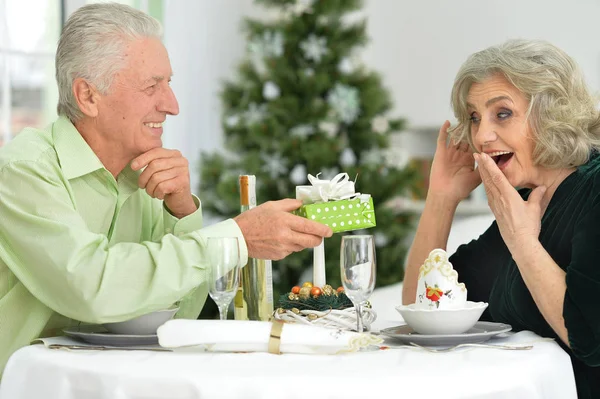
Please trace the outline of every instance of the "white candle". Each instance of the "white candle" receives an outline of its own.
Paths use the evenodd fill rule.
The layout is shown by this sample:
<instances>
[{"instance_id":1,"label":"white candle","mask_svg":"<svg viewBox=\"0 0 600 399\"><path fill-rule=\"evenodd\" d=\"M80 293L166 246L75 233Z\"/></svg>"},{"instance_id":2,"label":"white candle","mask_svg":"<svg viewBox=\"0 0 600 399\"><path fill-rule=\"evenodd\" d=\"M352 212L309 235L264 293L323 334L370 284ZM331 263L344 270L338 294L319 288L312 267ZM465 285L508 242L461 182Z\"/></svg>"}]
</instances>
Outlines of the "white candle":
<instances>
[{"instance_id":1,"label":"white candle","mask_svg":"<svg viewBox=\"0 0 600 399\"><path fill-rule=\"evenodd\" d=\"M325 285L326 281L325 266L324 241L323 239L320 244L313 249L313 285L321 288Z\"/></svg>"}]
</instances>

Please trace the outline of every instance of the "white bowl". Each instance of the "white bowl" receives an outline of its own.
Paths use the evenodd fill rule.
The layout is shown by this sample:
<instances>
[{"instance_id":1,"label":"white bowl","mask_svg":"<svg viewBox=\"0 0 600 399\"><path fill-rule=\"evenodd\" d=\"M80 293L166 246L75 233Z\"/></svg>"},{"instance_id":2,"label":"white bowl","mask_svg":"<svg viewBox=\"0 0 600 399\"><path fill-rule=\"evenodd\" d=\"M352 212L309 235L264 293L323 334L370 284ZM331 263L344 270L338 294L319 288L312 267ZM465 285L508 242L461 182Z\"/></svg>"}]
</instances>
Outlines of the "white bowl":
<instances>
[{"instance_id":1,"label":"white bowl","mask_svg":"<svg viewBox=\"0 0 600 399\"><path fill-rule=\"evenodd\" d=\"M179 309L178 307L162 310L161 310L142 315L132 319L122 322L108 323L102 324L110 333L129 335L155 335L159 326L163 324L167 321L173 318L176 313Z\"/></svg>"},{"instance_id":2,"label":"white bowl","mask_svg":"<svg viewBox=\"0 0 600 399\"><path fill-rule=\"evenodd\" d=\"M487 303L467 301L464 308L456 309L421 309L415 308L415 304L403 305L397 306L396 309L402 316L408 325L418 333L430 335L460 334L465 332L475 325L488 305Z\"/></svg>"}]
</instances>

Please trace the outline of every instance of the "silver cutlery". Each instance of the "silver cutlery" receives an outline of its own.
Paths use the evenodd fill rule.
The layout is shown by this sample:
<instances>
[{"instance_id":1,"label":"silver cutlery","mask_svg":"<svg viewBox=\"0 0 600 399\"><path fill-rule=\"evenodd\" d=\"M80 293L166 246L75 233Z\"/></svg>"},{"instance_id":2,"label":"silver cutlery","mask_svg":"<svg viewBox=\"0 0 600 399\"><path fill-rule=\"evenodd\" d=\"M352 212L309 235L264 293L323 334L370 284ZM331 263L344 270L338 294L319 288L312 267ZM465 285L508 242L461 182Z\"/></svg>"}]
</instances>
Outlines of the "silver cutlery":
<instances>
[{"instance_id":1,"label":"silver cutlery","mask_svg":"<svg viewBox=\"0 0 600 399\"><path fill-rule=\"evenodd\" d=\"M425 350L429 352L436 353L441 353L450 352L460 348L469 347L490 348L494 349L509 350L529 350L533 348L533 345L510 345L494 344L472 343L466 343L460 344L445 348L433 348L419 345L411 342L410 346Z\"/></svg>"}]
</instances>

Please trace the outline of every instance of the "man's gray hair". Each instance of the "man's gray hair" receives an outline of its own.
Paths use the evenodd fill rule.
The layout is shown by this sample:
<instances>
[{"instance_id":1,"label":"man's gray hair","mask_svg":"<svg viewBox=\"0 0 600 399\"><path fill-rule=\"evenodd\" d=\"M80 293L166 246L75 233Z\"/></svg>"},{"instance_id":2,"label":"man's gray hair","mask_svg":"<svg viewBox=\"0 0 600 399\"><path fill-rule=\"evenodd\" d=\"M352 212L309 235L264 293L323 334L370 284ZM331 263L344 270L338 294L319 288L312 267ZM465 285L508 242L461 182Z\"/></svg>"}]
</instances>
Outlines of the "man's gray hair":
<instances>
[{"instance_id":1,"label":"man's gray hair","mask_svg":"<svg viewBox=\"0 0 600 399\"><path fill-rule=\"evenodd\" d=\"M475 149L471 135L471 123L467 99L472 84L482 82L495 75L502 75L529 100L528 120L535 142L533 153L533 159L536 165L551 168L561 168L578 166L587 162L592 149L600 149L600 116L597 106L597 99L590 94L581 72L575 61L563 51L548 42L537 40L514 39L472 54L461 67L456 76L451 96L451 103L459 124L449 131L455 142L468 142Z\"/></svg>"},{"instance_id":2,"label":"man's gray hair","mask_svg":"<svg viewBox=\"0 0 600 399\"><path fill-rule=\"evenodd\" d=\"M73 81L77 78L82 78L89 82L102 94L107 94L112 83L115 73L124 67L124 60L123 53L128 42L136 39L147 38L162 38L162 25L155 19L148 15L131 7L115 3L99 3L84 6L76 10L68 19L61 33L56 54L55 66L59 97L57 109L58 114L66 116L73 122L79 120L83 115L78 106L72 91Z\"/></svg>"}]
</instances>

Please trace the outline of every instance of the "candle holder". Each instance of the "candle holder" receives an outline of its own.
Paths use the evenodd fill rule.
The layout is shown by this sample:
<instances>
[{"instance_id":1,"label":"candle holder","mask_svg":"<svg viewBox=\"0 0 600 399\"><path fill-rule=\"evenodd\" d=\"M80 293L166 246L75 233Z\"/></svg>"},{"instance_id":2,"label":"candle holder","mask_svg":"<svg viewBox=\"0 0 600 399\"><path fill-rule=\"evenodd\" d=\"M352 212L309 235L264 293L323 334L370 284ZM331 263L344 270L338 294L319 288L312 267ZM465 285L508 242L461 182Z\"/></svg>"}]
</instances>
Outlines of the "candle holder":
<instances>
[{"instance_id":1,"label":"candle holder","mask_svg":"<svg viewBox=\"0 0 600 399\"><path fill-rule=\"evenodd\" d=\"M338 328L349 330L356 330L356 324L357 316L355 308L352 302L346 295L341 286L336 291L329 284L322 287L313 286L309 283L303 287L294 287L292 291L280 297L279 308L274 311L273 318L288 322L296 322L309 325L315 325L323 327ZM376 320L376 314L369 302L365 302L362 307L362 317L365 330L370 330L370 325Z\"/></svg>"},{"instance_id":2,"label":"candle holder","mask_svg":"<svg viewBox=\"0 0 600 399\"><path fill-rule=\"evenodd\" d=\"M317 311L315 310L299 310L278 308L274 313L274 319L281 320L287 322L296 322L308 325L314 325L324 327L356 331L356 323L357 317L355 308L349 308L342 310ZM371 308L363 307L362 310L363 325L366 331L370 331L370 326L376 318L376 314Z\"/></svg>"},{"instance_id":3,"label":"candle holder","mask_svg":"<svg viewBox=\"0 0 600 399\"><path fill-rule=\"evenodd\" d=\"M313 281L306 286L293 288L291 292L281 297L279 308L274 311L274 319L351 330L357 330L357 308L360 309L365 329L368 331L372 322L377 318L368 301L355 306L343 291L342 286L336 290L326 284L324 240L313 251ZM309 185L296 187L296 198L302 200L303 205L293 213L299 216L325 224L335 233L366 229L376 225L373 200L370 194L355 192L355 182L350 181L348 173L340 173L330 180L319 179L319 176L308 175Z\"/></svg>"}]
</instances>

